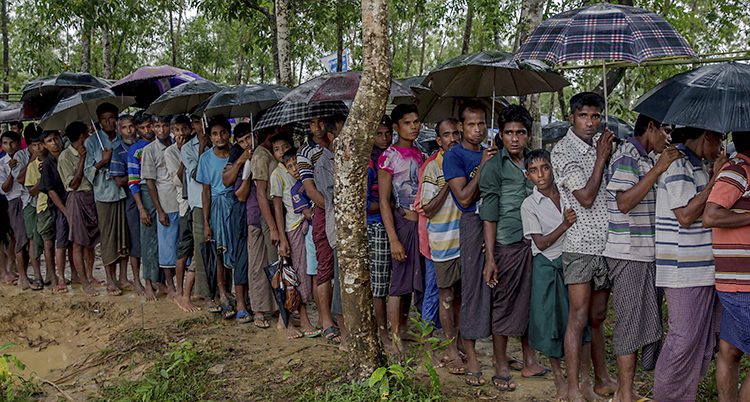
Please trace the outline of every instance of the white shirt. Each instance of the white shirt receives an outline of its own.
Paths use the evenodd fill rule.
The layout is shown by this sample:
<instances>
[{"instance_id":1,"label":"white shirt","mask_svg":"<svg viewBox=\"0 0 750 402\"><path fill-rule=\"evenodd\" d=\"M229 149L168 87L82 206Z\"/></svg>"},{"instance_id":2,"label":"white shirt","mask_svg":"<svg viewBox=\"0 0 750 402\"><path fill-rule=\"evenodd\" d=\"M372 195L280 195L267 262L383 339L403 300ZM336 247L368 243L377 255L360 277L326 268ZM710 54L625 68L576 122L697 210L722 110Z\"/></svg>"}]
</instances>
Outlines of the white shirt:
<instances>
[{"instance_id":1,"label":"white shirt","mask_svg":"<svg viewBox=\"0 0 750 402\"><path fill-rule=\"evenodd\" d=\"M560 257L562 253L562 247L565 237L565 232L551 245L543 251L538 248L531 235L536 234L547 235L554 231L563 221L564 204L561 197L560 202L559 209L550 198L541 193L534 187L532 194L524 200L521 206L521 213L523 229L523 234L525 238L531 240L532 255L536 255L541 254L551 261Z\"/></svg>"},{"instance_id":2,"label":"white shirt","mask_svg":"<svg viewBox=\"0 0 750 402\"><path fill-rule=\"evenodd\" d=\"M29 203L31 198L26 188L21 184L16 181L22 170L26 167L29 162L29 154L27 150L19 150L14 154L13 159L17 161L15 168L11 169L9 165L11 157L7 154L0 158L0 185L8 179L9 175L13 177L13 183L11 188L7 193L0 188L0 192L10 201L21 197L23 208Z\"/></svg>"},{"instance_id":3,"label":"white shirt","mask_svg":"<svg viewBox=\"0 0 750 402\"><path fill-rule=\"evenodd\" d=\"M180 150L177 146L177 144L172 144L165 149L164 153L164 157L169 176L171 177L177 192L177 200L179 208L179 214L181 217L186 215L189 209L188 201L183 198L183 184L181 178L177 174L182 162L181 161L181 157Z\"/></svg>"}]
</instances>

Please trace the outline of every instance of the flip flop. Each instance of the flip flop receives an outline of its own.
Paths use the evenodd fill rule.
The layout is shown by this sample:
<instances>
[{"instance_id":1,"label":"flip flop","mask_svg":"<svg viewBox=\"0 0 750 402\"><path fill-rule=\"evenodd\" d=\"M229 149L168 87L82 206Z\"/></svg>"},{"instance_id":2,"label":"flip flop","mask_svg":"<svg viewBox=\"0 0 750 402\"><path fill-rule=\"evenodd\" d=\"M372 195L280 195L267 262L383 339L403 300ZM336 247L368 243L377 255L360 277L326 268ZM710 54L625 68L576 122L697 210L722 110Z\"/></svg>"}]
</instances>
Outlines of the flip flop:
<instances>
[{"instance_id":1,"label":"flip flop","mask_svg":"<svg viewBox=\"0 0 750 402\"><path fill-rule=\"evenodd\" d=\"M544 368L543 370L532 375L528 376L526 376L522 375L523 378L546 378L547 374L551 373L553 371L552 370L548 368Z\"/></svg>"},{"instance_id":2,"label":"flip flop","mask_svg":"<svg viewBox=\"0 0 750 402\"><path fill-rule=\"evenodd\" d=\"M339 344L341 343L340 336L340 332L338 328L334 326L332 326L324 330L322 334L326 339L328 343Z\"/></svg>"},{"instance_id":3,"label":"flip flop","mask_svg":"<svg viewBox=\"0 0 750 402\"><path fill-rule=\"evenodd\" d=\"M34 291L39 291L43 289L44 287L43 283L42 282L38 280L35 280L30 282L30 289Z\"/></svg>"},{"instance_id":4,"label":"flip flop","mask_svg":"<svg viewBox=\"0 0 750 402\"><path fill-rule=\"evenodd\" d=\"M480 371L474 372L466 370L465 375L465 383L471 386L477 387L485 384L485 382L482 378L482 374L484 374ZM476 381L471 381L470 378L476 379L474 380Z\"/></svg>"},{"instance_id":5,"label":"flip flop","mask_svg":"<svg viewBox=\"0 0 750 402\"><path fill-rule=\"evenodd\" d=\"M523 361L511 356L511 357L508 361L509 366L511 370L517 371L521 371L523 369L524 365Z\"/></svg>"},{"instance_id":6,"label":"flip flop","mask_svg":"<svg viewBox=\"0 0 750 402\"><path fill-rule=\"evenodd\" d=\"M223 310L222 306L215 304L211 304L213 305L209 305L206 310L207 312L215 314L219 314L223 312Z\"/></svg>"},{"instance_id":7,"label":"flip flop","mask_svg":"<svg viewBox=\"0 0 750 402\"><path fill-rule=\"evenodd\" d=\"M230 302L226 302L221 305L223 318L228 320L234 318L236 314L236 312Z\"/></svg>"},{"instance_id":8,"label":"flip flop","mask_svg":"<svg viewBox=\"0 0 750 402\"><path fill-rule=\"evenodd\" d=\"M270 322L269 324L268 320L264 317L257 316L253 318L253 324L257 327L262 329L266 329L270 327Z\"/></svg>"},{"instance_id":9,"label":"flip flop","mask_svg":"<svg viewBox=\"0 0 750 402\"><path fill-rule=\"evenodd\" d=\"M53 293L67 293L68 291L67 286L63 284L58 284L52 288Z\"/></svg>"},{"instance_id":10,"label":"flip flop","mask_svg":"<svg viewBox=\"0 0 750 402\"><path fill-rule=\"evenodd\" d=\"M311 329L303 331L303 333L304 337L309 338L315 338L321 336L323 330L319 329L315 328L316 329Z\"/></svg>"},{"instance_id":11,"label":"flip flop","mask_svg":"<svg viewBox=\"0 0 750 402\"><path fill-rule=\"evenodd\" d=\"M241 310L236 313L236 319L237 323L243 324L247 324L248 323L253 322L252 316L245 310Z\"/></svg>"},{"instance_id":12,"label":"flip flop","mask_svg":"<svg viewBox=\"0 0 750 402\"><path fill-rule=\"evenodd\" d=\"M505 376L500 376L496 375L492 377L493 384L498 390L503 391L512 392L516 390L516 384L512 380L512 376L509 375Z\"/></svg>"}]
</instances>

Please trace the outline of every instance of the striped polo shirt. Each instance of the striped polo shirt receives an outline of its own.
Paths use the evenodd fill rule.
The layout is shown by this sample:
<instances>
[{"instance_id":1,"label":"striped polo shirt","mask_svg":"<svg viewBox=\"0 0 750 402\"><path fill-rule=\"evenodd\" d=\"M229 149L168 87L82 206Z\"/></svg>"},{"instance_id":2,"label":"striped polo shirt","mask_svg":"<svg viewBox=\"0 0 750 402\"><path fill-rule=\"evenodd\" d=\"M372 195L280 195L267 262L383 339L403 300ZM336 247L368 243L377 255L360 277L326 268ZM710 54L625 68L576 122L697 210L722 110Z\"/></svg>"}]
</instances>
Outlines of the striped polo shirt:
<instances>
[{"instance_id":1,"label":"striped polo shirt","mask_svg":"<svg viewBox=\"0 0 750 402\"><path fill-rule=\"evenodd\" d=\"M713 228L713 253L715 261L715 283L717 291L726 292L750 292L750 226L743 226L734 228ZM722 169L710 194L707 202L716 204L737 213L750 213L750 189L748 185L748 179L750 175L750 158L745 155L738 153L736 158Z\"/></svg>"},{"instance_id":2,"label":"striped polo shirt","mask_svg":"<svg viewBox=\"0 0 750 402\"><path fill-rule=\"evenodd\" d=\"M682 152L682 157L673 162L664 174L659 177L657 188L656 215L656 286L668 288L682 288L714 285L714 263L712 251L712 234L711 229L704 228L700 217L687 228L680 226L673 210L685 207L691 199L704 190L709 181L709 172L700 158L682 143L676 147Z\"/></svg>"},{"instance_id":3,"label":"striped polo shirt","mask_svg":"<svg viewBox=\"0 0 750 402\"><path fill-rule=\"evenodd\" d=\"M440 209L427 222L427 231L429 235L429 242L432 261L448 261L460 257L460 240L459 227L462 213L450 197L447 197ZM439 151L434 159L425 164L421 192L421 207L427 205L440 191L447 184L443 172L443 152Z\"/></svg>"},{"instance_id":4,"label":"striped polo shirt","mask_svg":"<svg viewBox=\"0 0 750 402\"><path fill-rule=\"evenodd\" d=\"M653 262L655 258L655 221L656 191L654 185L639 203L627 213L621 212L618 207L616 196L618 192L624 192L634 187L654 167L654 161L640 142L634 137L630 137L619 146L613 155L609 170L609 181L607 185L608 232L607 241L603 255L612 258L645 262Z\"/></svg>"}]
</instances>

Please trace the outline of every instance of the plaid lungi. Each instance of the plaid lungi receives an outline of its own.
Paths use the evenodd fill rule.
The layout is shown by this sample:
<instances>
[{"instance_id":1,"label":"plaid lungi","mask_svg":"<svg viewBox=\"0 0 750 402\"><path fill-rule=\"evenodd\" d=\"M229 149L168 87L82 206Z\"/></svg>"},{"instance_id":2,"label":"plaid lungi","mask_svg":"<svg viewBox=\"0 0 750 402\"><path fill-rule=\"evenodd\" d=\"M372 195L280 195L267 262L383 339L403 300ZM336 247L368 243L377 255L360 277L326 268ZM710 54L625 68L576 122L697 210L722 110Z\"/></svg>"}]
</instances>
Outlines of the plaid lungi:
<instances>
[{"instance_id":1,"label":"plaid lungi","mask_svg":"<svg viewBox=\"0 0 750 402\"><path fill-rule=\"evenodd\" d=\"M383 298L387 296L389 291L391 268L391 261L390 246L386 231L382 222L368 224L367 229L370 258L371 285L373 297Z\"/></svg>"}]
</instances>

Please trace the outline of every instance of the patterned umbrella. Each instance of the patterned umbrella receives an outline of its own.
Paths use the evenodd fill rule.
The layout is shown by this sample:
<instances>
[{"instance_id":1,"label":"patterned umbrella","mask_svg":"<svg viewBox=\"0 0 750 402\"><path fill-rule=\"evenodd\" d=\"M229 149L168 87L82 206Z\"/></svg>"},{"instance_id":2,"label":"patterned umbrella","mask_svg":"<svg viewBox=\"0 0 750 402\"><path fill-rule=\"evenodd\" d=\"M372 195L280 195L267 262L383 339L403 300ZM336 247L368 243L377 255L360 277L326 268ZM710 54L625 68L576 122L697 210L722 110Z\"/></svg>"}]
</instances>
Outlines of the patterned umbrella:
<instances>
[{"instance_id":1,"label":"patterned umbrella","mask_svg":"<svg viewBox=\"0 0 750 402\"><path fill-rule=\"evenodd\" d=\"M253 117L274 105L290 91L288 88L276 85L260 84L252 85L238 85L234 87L224 89L212 96L203 109L203 113L209 118L220 114L230 118L235 117Z\"/></svg>"},{"instance_id":2,"label":"patterned umbrella","mask_svg":"<svg viewBox=\"0 0 750 402\"><path fill-rule=\"evenodd\" d=\"M343 102L339 101L333 102L306 103L298 102L281 102L267 110L259 119L255 128L260 129L287 125L291 123L300 122L318 117L318 118L331 116L335 114L348 114L348 108Z\"/></svg>"},{"instance_id":3,"label":"patterned umbrella","mask_svg":"<svg viewBox=\"0 0 750 402\"><path fill-rule=\"evenodd\" d=\"M114 83L111 88L116 94L121 95L135 96L136 100L136 106L146 108L162 94L172 88L184 83L196 80L202 80L203 78L190 71L166 65L160 66L145 66L138 69Z\"/></svg>"},{"instance_id":4,"label":"patterned umbrella","mask_svg":"<svg viewBox=\"0 0 750 402\"><path fill-rule=\"evenodd\" d=\"M305 102L352 101L356 95L360 82L360 73L356 72L337 72L326 74L316 77L301 84L286 95L282 100L284 102ZM411 96L413 94L409 88L397 82L392 80L390 92L390 97L403 96Z\"/></svg>"},{"instance_id":5,"label":"patterned umbrella","mask_svg":"<svg viewBox=\"0 0 750 402\"><path fill-rule=\"evenodd\" d=\"M59 101L80 91L93 88L107 88L111 85L106 81L87 73L76 73L64 72L58 75L44 77L27 83L22 90L23 115L24 119L35 120L41 117L55 105Z\"/></svg>"},{"instance_id":6,"label":"patterned umbrella","mask_svg":"<svg viewBox=\"0 0 750 402\"><path fill-rule=\"evenodd\" d=\"M195 80L170 89L157 98L146 110L147 113L162 116L187 113L191 112L198 105L226 87L209 80Z\"/></svg>"},{"instance_id":7,"label":"patterned umbrella","mask_svg":"<svg viewBox=\"0 0 750 402\"><path fill-rule=\"evenodd\" d=\"M706 65L699 68L678 74L662 82L640 98L634 110L664 123L689 126L724 133L743 131L750 131L750 65L741 63L730 62Z\"/></svg>"}]
</instances>

